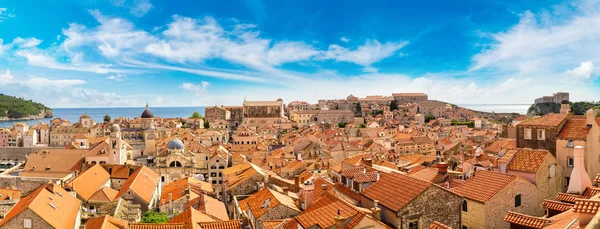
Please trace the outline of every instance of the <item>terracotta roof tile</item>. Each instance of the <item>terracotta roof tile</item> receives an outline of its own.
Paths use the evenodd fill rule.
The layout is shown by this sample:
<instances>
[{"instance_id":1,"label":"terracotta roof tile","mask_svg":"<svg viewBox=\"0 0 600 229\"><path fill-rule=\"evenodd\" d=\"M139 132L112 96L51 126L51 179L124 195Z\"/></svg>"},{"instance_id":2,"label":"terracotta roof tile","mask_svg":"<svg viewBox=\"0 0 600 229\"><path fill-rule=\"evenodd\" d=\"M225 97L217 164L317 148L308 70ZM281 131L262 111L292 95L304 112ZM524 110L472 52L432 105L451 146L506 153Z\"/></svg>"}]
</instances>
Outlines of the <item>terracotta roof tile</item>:
<instances>
[{"instance_id":1,"label":"terracotta roof tile","mask_svg":"<svg viewBox=\"0 0 600 229\"><path fill-rule=\"evenodd\" d=\"M559 193L556 198L558 200L563 202L574 203L575 203L576 199L582 198L586 198L583 196L577 195L565 193Z\"/></svg>"},{"instance_id":2,"label":"terracotta roof tile","mask_svg":"<svg viewBox=\"0 0 600 229\"><path fill-rule=\"evenodd\" d=\"M472 200L484 203L495 195L510 183L517 179L516 175L501 173L497 172L483 171L477 171L473 177L468 180L463 184L455 188L454 191L460 195Z\"/></svg>"},{"instance_id":3,"label":"terracotta roof tile","mask_svg":"<svg viewBox=\"0 0 600 229\"><path fill-rule=\"evenodd\" d=\"M182 223L169 223L161 224L143 223L133 223L129 225L129 229L185 229L184 224Z\"/></svg>"},{"instance_id":4,"label":"terracotta roof tile","mask_svg":"<svg viewBox=\"0 0 600 229\"><path fill-rule=\"evenodd\" d=\"M338 214L338 211L341 214L342 218L347 219L360 213L354 207L340 199L334 196L327 192L323 197L320 198L307 209L294 218L305 228L309 228L313 226L317 226L320 228L329 228L335 224L335 218Z\"/></svg>"},{"instance_id":5,"label":"terracotta roof tile","mask_svg":"<svg viewBox=\"0 0 600 229\"><path fill-rule=\"evenodd\" d=\"M151 201L153 194L157 187L159 180L159 175L148 167L143 166L143 167L137 169L126 181L123 185L117 197L120 197L124 194L129 190L130 190L142 199L148 203Z\"/></svg>"},{"instance_id":6,"label":"terracotta roof tile","mask_svg":"<svg viewBox=\"0 0 600 229\"><path fill-rule=\"evenodd\" d=\"M378 173L365 173L367 174L362 173L355 176L354 175L353 181L360 183L374 182L377 181L378 175Z\"/></svg>"},{"instance_id":7,"label":"terracotta roof tile","mask_svg":"<svg viewBox=\"0 0 600 229\"><path fill-rule=\"evenodd\" d=\"M372 200L378 200L380 204L394 211L398 211L432 185L432 183L424 181L404 175L392 172L388 174L381 174L380 180L371 185L360 194Z\"/></svg>"},{"instance_id":8,"label":"terracotta roof tile","mask_svg":"<svg viewBox=\"0 0 600 229\"><path fill-rule=\"evenodd\" d=\"M242 210L246 210L251 209L252 214L255 218L259 218L266 213L271 209L276 207L282 204L299 212L301 211L294 205L294 201L289 197L276 192L270 189L263 189L258 192L240 201L239 205Z\"/></svg>"},{"instance_id":9,"label":"terracotta roof tile","mask_svg":"<svg viewBox=\"0 0 600 229\"><path fill-rule=\"evenodd\" d=\"M573 208L576 213L582 213L595 214L597 213L599 208L600 208L600 201L596 200L581 199L577 199Z\"/></svg>"},{"instance_id":10,"label":"terracotta roof tile","mask_svg":"<svg viewBox=\"0 0 600 229\"><path fill-rule=\"evenodd\" d=\"M530 126L551 127L557 127L566 119L568 115L566 114L556 114L550 113L552 114L547 114L541 117L530 120L524 121L516 125L521 126Z\"/></svg>"},{"instance_id":11,"label":"terracotta roof tile","mask_svg":"<svg viewBox=\"0 0 600 229\"><path fill-rule=\"evenodd\" d=\"M409 176L415 178L425 181L430 182L432 182L444 175L440 174L439 175L438 169L429 168L425 168L420 170L419 171L410 173Z\"/></svg>"},{"instance_id":12,"label":"terracotta roof tile","mask_svg":"<svg viewBox=\"0 0 600 229\"><path fill-rule=\"evenodd\" d=\"M574 204L568 203L552 200L545 200L541 205L543 208L550 209L563 212L573 208Z\"/></svg>"},{"instance_id":13,"label":"terracotta roof tile","mask_svg":"<svg viewBox=\"0 0 600 229\"><path fill-rule=\"evenodd\" d=\"M21 191L7 188L0 188L0 200L16 200L21 198Z\"/></svg>"},{"instance_id":14,"label":"terracotta roof tile","mask_svg":"<svg viewBox=\"0 0 600 229\"><path fill-rule=\"evenodd\" d=\"M516 139L514 139L500 138L492 143L492 144L485 148L485 150L490 152L497 153L502 149L515 148L517 147L516 143Z\"/></svg>"},{"instance_id":15,"label":"terracotta roof tile","mask_svg":"<svg viewBox=\"0 0 600 229\"><path fill-rule=\"evenodd\" d=\"M88 200L89 202L96 203L104 203L111 202L115 200L119 192L109 187L103 187L91 196Z\"/></svg>"},{"instance_id":16,"label":"terracotta roof tile","mask_svg":"<svg viewBox=\"0 0 600 229\"><path fill-rule=\"evenodd\" d=\"M584 192L583 196L589 198L599 193L600 193L600 188L594 187L589 187L591 188L587 188Z\"/></svg>"},{"instance_id":17,"label":"terracotta roof tile","mask_svg":"<svg viewBox=\"0 0 600 229\"><path fill-rule=\"evenodd\" d=\"M565 125L559 133L558 136L559 139L586 139L588 134L591 128L587 128L587 123L586 119L582 119L578 118L578 119L573 118L568 120Z\"/></svg>"},{"instance_id":18,"label":"terracotta roof tile","mask_svg":"<svg viewBox=\"0 0 600 229\"><path fill-rule=\"evenodd\" d=\"M432 225L428 228L431 229L452 229L452 228L441 223L437 221L434 221Z\"/></svg>"},{"instance_id":19,"label":"terracotta roof tile","mask_svg":"<svg viewBox=\"0 0 600 229\"><path fill-rule=\"evenodd\" d=\"M73 228L75 225L75 221L78 217L81 201L57 185L51 184L44 184L28 195L22 198L11 208L2 221L0 221L0 229L7 222L16 217L22 212L28 208L54 228Z\"/></svg>"},{"instance_id":20,"label":"terracotta roof tile","mask_svg":"<svg viewBox=\"0 0 600 229\"><path fill-rule=\"evenodd\" d=\"M507 215L504 217L504 221L509 222L509 223L519 225L531 228L540 229L547 225L551 223L551 220L544 218L535 217L519 213L509 211Z\"/></svg>"},{"instance_id":21,"label":"terracotta roof tile","mask_svg":"<svg viewBox=\"0 0 600 229\"><path fill-rule=\"evenodd\" d=\"M85 225L85 229L126 229L128 224L128 222L127 221L116 218L109 216L101 216L103 217L98 217L89 219Z\"/></svg>"},{"instance_id":22,"label":"terracotta roof tile","mask_svg":"<svg viewBox=\"0 0 600 229\"><path fill-rule=\"evenodd\" d=\"M543 228L546 229L576 229L580 226L578 222L579 215L572 210L574 209L571 209L553 216L549 218L552 222L551 224Z\"/></svg>"},{"instance_id":23,"label":"terracotta roof tile","mask_svg":"<svg viewBox=\"0 0 600 229\"><path fill-rule=\"evenodd\" d=\"M600 174L597 174L594 180L595 183L600 183Z\"/></svg>"},{"instance_id":24,"label":"terracotta roof tile","mask_svg":"<svg viewBox=\"0 0 600 229\"><path fill-rule=\"evenodd\" d=\"M199 223L201 229L242 229L241 222L240 220L229 220L229 221L209 222L205 222Z\"/></svg>"},{"instance_id":25,"label":"terracotta roof tile","mask_svg":"<svg viewBox=\"0 0 600 229\"><path fill-rule=\"evenodd\" d=\"M89 200L92 196L105 185L106 185L110 178L110 176L107 171L103 169L101 165L94 165L74 179L71 186L74 191L85 200Z\"/></svg>"},{"instance_id":26,"label":"terracotta roof tile","mask_svg":"<svg viewBox=\"0 0 600 229\"><path fill-rule=\"evenodd\" d=\"M541 165L543 164L544 160L549 153L550 152L546 150L528 149L516 149L517 151L512 158L508 165L508 170L514 170L528 172L537 172Z\"/></svg>"}]
</instances>

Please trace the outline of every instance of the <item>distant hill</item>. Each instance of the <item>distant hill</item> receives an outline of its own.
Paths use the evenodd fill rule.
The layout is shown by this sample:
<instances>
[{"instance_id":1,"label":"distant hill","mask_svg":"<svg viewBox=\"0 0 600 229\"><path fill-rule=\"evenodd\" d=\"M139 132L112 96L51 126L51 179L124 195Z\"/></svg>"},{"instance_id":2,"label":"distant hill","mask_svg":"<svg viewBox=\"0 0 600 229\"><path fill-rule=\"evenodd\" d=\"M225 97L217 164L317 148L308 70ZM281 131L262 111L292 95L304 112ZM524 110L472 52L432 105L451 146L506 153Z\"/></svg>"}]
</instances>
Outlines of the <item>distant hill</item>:
<instances>
[{"instance_id":1,"label":"distant hill","mask_svg":"<svg viewBox=\"0 0 600 229\"><path fill-rule=\"evenodd\" d=\"M3 94L0 94L0 120L19 119L40 119L46 117L52 117L52 110L44 105L40 103L35 102L21 98L16 97Z\"/></svg>"},{"instance_id":2,"label":"distant hill","mask_svg":"<svg viewBox=\"0 0 600 229\"><path fill-rule=\"evenodd\" d=\"M540 103L536 104L532 104L528 110L527 115L534 115L539 116L544 115L550 113L560 113L560 109L561 105L556 103ZM584 101L580 102L571 102L570 107L574 115L584 115L588 110L592 108L596 109L600 109L600 102L589 102Z\"/></svg>"}]
</instances>

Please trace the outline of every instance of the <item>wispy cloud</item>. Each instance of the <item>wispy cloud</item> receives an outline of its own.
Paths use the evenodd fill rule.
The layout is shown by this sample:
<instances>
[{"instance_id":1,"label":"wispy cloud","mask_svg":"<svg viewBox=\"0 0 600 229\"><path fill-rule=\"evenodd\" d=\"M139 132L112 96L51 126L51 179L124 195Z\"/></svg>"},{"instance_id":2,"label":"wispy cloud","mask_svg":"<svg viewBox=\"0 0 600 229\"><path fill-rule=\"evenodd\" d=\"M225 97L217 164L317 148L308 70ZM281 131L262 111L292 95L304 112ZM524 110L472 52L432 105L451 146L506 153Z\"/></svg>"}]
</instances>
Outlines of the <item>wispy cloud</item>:
<instances>
[{"instance_id":1,"label":"wispy cloud","mask_svg":"<svg viewBox=\"0 0 600 229\"><path fill-rule=\"evenodd\" d=\"M0 23L5 21L8 18L12 18L16 17L16 14L12 13L13 12L8 12L8 9L6 8L0 8Z\"/></svg>"},{"instance_id":2,"label":"wispy cloud","mask_svg":"<svg viewBox=\"0 0 600 229\"><path fill-rule=\"evenodd\" d=\"M131 14L137 17L142 17L154 7L150 1L151 0L110 0L111 4L118 7L123 7L129 9Z\"/></svg>"}]
</instances>

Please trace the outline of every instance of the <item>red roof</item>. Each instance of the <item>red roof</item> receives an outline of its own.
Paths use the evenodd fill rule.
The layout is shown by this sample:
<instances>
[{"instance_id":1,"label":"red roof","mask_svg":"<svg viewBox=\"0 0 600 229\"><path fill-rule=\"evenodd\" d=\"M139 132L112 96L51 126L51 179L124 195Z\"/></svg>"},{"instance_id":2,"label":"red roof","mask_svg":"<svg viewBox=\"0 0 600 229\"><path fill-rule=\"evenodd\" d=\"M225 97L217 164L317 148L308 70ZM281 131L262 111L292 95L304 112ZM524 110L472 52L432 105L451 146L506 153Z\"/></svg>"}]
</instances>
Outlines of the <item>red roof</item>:
<instances>
[{"instance_id":1,"label":"red roof","mask_svg":"<svg viewBox=\"0 0 600 229\"><path fill-rule=\"evenodd\" d=\"M475 201L484 203L493 197L505 187L518 177L515 175L496 172L484 171L477 171L473 177L468 180L463 184L455 188L454 191L459 194L467 198Z\"/></svg>"},{"instance_id":2,"label":"red roof","mask_svg":"<svg viewBox=\"0 0 600 229\"><path fill-rule=\"evenodd\" d=\"M504 221L509 222L509 223L519 225L530 228L540 229L547 225L548 225L552 222L550 219L531 216L519 213L509 211L507 215L504 217Z\"/></svg>"},{"instance_id":3,"label":"red roof","mask_svg":"<svg viewBox=\"0 0 600 229\"><path fill-rule=\"evenodd\" d=\"M578 118L571 118L573 119L569 119L565 125L559 133L558 136L559 139L570 139L585 140L591 128L587 128L587 121L586 119Z\"/></svg>"},{"instance_id":4,"label":"red roof","mask_svg":"<svg viewBox=\"0 0 600 229\"><path fill-rule=\"evenodd\" d=\"M367 188L361 193L363 196L372 200L378 200L380 204L396 212L401 210L403 207L422 193L433 184L432 183L424 181L404 175L392 172L388 174L381 174L380 180L376 182Z\"/></svg>"}]
</instances>

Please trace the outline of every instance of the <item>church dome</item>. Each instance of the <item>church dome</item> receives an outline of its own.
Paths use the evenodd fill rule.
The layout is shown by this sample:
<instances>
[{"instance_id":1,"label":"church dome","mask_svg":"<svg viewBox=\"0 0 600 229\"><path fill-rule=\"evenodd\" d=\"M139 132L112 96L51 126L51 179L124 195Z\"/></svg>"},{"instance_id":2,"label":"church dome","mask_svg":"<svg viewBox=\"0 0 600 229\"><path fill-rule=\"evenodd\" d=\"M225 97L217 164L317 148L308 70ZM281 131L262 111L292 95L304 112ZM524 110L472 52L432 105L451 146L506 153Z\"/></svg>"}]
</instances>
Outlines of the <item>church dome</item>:
<instances>
[{"instance_id":1,"label":"church dome","mask_svg":"<svg viewBox=\"0 0 600 229\"><path fill-rule=\"evenodd\" d=\"M141 118L152 118L154 117L153 114L149 108L148 104L146 104L146 107L144 111L141 115Z\"/></svg>"},{"instance_id":2,"label":"church dome","mask_svg":"<svg viewBox=\"0 0 600 229\"><path fill-rule=\"evenodd\" d=\"M168 149L170 150L183 149L184 147L184 143L180 140L177 138L176 138L172 140L168 143Z\"/></svg>"},{"instance_id":3,"label":"church dome","mask_svg":"<svg viewBox=\"0 0 600 229\"><path fill-rule=\"evenodd\" d=\"M120 126L117 124L113 124L112 126L111 124L110 130L111 128L111 132L119 132L120 130Z\"/></svg>"}]
</instances>

